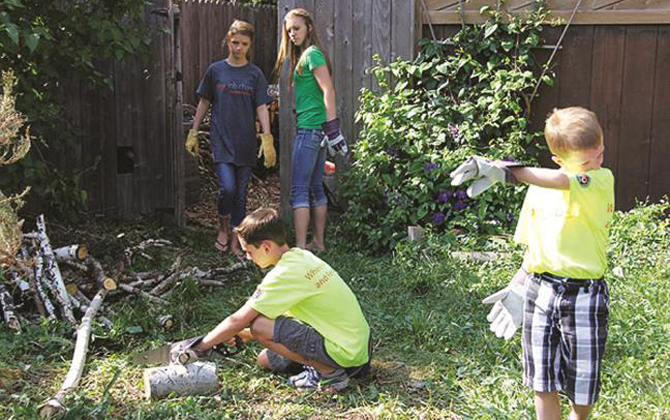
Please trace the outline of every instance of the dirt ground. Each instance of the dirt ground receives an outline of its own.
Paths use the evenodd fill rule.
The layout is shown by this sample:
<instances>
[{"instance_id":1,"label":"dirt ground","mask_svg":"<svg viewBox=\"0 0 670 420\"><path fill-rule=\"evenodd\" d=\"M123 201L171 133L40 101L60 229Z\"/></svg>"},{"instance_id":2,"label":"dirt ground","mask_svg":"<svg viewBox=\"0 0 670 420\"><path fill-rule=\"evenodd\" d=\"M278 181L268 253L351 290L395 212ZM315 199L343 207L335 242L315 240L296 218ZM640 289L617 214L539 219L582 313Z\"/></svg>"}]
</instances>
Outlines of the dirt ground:
<instances>
[{"instance_id":1,"label":"dirt ground","mask_svg":"<svg viewBox=\"0 0 670 420\"><path fill-rule=\"evenodd\" d=\"M247 202L247 213L248 213L260 207L273 207L278 209L280 206L280 187L279 170L269 174L263 179L254 175L250 181ZM203 182L199 202L189 206L188 205L185 213L188 223L201 224L211 226L216 226L217 222L216 199L216 188L211 185L213 183Z\"/></svg>"}]
</instances>

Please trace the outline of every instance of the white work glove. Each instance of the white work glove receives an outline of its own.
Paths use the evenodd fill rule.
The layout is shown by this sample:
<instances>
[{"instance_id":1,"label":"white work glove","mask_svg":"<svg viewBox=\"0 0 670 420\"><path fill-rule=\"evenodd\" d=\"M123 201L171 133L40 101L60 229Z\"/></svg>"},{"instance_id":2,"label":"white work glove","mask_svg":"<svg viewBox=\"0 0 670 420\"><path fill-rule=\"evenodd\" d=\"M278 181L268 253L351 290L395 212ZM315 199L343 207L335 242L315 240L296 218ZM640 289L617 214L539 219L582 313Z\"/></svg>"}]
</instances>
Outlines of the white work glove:
<instances>
[{"instance_id":1,"label":"white work glove","mask_svg":"<svg viewBox=\"0 0 670 420\"><path fill-rule=\"evenodd\" d=\"M468 187L467 191L468 197L475 197L483 192L497 182L508 183L518 183L512 172L509 168L523 166L517 162L499 161L494 161L478 156L472 156L455 170L450 175L452 179L451 184L455 186L460 185L466 181L474 179L475 181Z\"/></svg>"},{"instance_id":2,"label":"white work glove","mask_svg":"<svg viewBox=\"0 0 670 420\"><path fill-rule=\"evenodd\" d=\"M524 285L525 279L528 274L523 268L520 268L515 275L511 282L503 289L485 298L482 302L486 304L494 303L493 307L487 316L487 320L491 323L490 329L498 338L502 337L506 340L510 339L521 325L523 317L524 303L524 296L525 290Z\"/></svg>"}]
</instances>

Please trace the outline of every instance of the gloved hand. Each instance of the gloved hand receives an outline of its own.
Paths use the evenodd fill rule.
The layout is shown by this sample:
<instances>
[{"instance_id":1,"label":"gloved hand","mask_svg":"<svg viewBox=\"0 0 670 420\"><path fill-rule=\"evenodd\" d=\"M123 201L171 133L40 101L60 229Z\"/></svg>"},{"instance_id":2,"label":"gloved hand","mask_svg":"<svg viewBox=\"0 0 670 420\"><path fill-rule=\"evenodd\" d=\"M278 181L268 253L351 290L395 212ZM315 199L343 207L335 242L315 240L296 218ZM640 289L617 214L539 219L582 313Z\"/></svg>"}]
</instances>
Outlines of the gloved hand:
<instances>
[{"instance_id":1,"label":"gloved hand","mask_svg":"<svg viewBox=\"0 0 670 420\"><path fill-rule=\"evenodd\" d=\"M194 129L190 129L188 133L187 138L185 145L186 151L193 156L197 156L199 154L199 150L198 131Z\"/></svg>"},{"instance_id":2,"label":"gloved hand","mask_svg":"<svg viewBox=\"0 0 670 420\"><path fill-rule=\"evenodd\" d=\"M261 139L261 144L258 155L259 158L264 155L264 166L267 168L273 167L276 163L276 152L274 146L274 139L272 134L269 133L265 134L260 134L257 136Z\"/></svg>"},{"instance_id":3,"label":"gloved hand","mask_svg":"<svg viewBox=\"0 0 670 420\"><path fill-rule=\"evenodd\" d=\"M170 351L170 364L178 364L185 365L196 361L201 358L206 357L211 353L211 350L205 351L196 350L195 347L201 342L205 335L200 335L200 336L177 342L172 345Z\"/></svg>"},{"instance_id":4,"label":"gloved hand","mask_svg":"<svg viewBox=\"0 0 670 420\"><path fill-rule=\"evenodd\" d=\"M340 122L338 118L326 122L321 126L326 136L324 139L328 148L328 152L331 157L337 154L339 154L345 157L348 151L346 141L340 130Z\"/></svg>"},{"instance_id":5,"label":"gloved hand","mask_svg":"<svg viewBox=\"0 0 670 420\"><path fill-rule=\"evenodd\" d=\"M515 275L511 282L503 289L485 298L482 302L486 304L494 303L493 307L487 316L487 320L491 323L490 329L498 338L503 337L506 341L511 338L521 324L523 318L524 296L524 285L525 279L528 273L521 267Z\"/></svg>"},{"instance_id":6,"label":"gloved hand","mask_svg":"<svg viewBox=\"0 0 670 420\"><path fill-rule=\"evenodd\" d=\"M467 193L469 197L474 197L480 194L497 182L510 183L518 183L510 168L514 167L524 166L515 162L499 161L492 161L482 157L472 156L449 175L452 177L451 185L459 185L468 180L476 179L468 188Z\"/></svg>"}]
</instances>

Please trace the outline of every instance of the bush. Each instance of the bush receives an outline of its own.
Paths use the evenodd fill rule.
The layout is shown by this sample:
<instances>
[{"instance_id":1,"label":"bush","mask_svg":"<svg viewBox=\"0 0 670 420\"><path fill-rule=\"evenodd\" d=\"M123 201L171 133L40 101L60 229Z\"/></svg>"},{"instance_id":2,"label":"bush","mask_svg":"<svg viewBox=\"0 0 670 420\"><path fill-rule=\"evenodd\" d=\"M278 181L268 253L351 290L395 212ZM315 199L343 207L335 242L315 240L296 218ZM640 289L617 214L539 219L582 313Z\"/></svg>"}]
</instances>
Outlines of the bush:
<instances>
[{"instance_id":1,"label":"bush","mask_svg":"<svg viewBox=\"0 0 670 420\"><path fill-rule=\"evenodd\" d=\"M342 226L344 232L360 238L362 246L376 250L392 248L403 236L407 225L432 225L437 231L457 227L471 231L490 233L511 226L520 206L522 195L513 188L494 189L471 201L463 190L451 187L449 173L471 154L485 155L495 159L512 159L529 163L535 163L538 149L530 144L540 135L528 131L528 92L536 86L537 79L532 70L535 64L530 49L539 45L544 8L522 20L514 17L506 24L499 13L489 12L486 7L482 10L491 17L485 24L465 27L452 38L440 44L421 40L422 51L414 61L397 61L385 66L379 63L371 70L380 89L363 89L355 120L363 125L358 142L353 148L355 160L344 181L343 194L348 202L348 215ZM552 79L546 76L544 81L550 84Z\"/></svg>"}]
</instances>

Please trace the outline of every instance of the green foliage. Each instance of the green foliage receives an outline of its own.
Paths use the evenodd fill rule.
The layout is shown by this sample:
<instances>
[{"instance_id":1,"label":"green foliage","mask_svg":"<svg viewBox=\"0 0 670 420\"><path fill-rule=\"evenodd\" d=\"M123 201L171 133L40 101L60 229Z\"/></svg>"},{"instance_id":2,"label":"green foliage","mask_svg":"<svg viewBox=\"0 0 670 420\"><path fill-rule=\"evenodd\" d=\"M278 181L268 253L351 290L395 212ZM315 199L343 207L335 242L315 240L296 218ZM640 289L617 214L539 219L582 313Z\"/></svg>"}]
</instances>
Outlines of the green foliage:
<instances>
[{"instance_id":1,"label":"green foliage","mask_svg":"<svg viewBox=\"0 0 670 420\"><path fill-rule=\"evenodd\" d=\"M404 235L406 225L431 225L436 229L464 228L471 232L495 232L512 224L521 200L520 193L511 188L496 188L471 201L462 189L451 187L449 173L470 155L485 155L494 159L512 159L532 164L538 147L532 144L539 134L529 132L527 95L538 81L532 70L535 65L531 49L539 45L544 8L540 7L537 13L505 22L499 14L485 11L491 17L485 24L468 26L441 45L421 40L422 51L414 61L397 61L385 66L378 63L372 70L380 89L363 89L356 118L363 126L353 152L355 160L342 188L349 205L344 231L359 238L361 245L373 249L389 249Z\"/></svg>"},{"instance_id":2,"label":"green foliage","mask_svg":"<svg viewBox=\"0 0 670 420\"><path fill-rule=\"evenodd\" d=\"M80 190L79 178L82 168L67 168L67 172L57 171L52 158L70 153L77 137L63 113L62 102L65 81L82 81L91 85L111 84L108 76L96 69L96 64L102 60L123 58L141 51L148 45L149 40L143 20L143 12L148 2L144 0L41 1L37 0L0 0L0 70L13 69L19 81L16 91L22 93L17 99L17 107L29 118L34 148L30 154L16 165L0 170L0 188L18 190L25 184L33 185L33 193L63 212L82 206L86 197Z\"/></svg>"}]
</instances>

